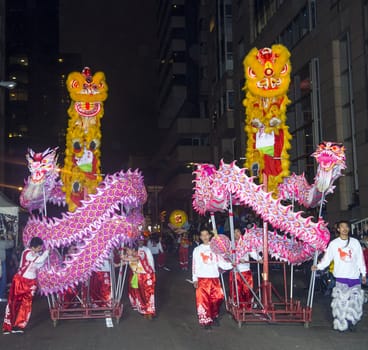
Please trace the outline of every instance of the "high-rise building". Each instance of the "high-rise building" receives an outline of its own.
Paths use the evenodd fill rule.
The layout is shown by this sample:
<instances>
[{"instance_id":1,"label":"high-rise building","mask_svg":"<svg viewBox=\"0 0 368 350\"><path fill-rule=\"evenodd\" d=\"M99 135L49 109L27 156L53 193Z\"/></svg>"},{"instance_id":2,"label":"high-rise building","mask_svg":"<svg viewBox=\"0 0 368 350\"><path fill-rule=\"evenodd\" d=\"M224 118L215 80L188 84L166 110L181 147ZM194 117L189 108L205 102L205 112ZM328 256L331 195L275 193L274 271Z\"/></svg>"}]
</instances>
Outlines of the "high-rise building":
<instances>
[{"instance_id":1,"label":"high-rise building","mask_svg":"<svg viewBox=\"0 0 368 350\"><path fill-rule=\"evenodd\" d=\"M5 92L3 88L0 87L0 183L4 183L4 164L3 160L5 155L5 101L4 96ZM5 26L5 0L0 0L0 81L3 81L5 77Z\"/></svg>"},{"instance_id":2,"label":"high-rise building","mask_svg":"<svg viewBox=\"0 0 368 350\"><path fill-rule=\"evenodd\" d=\"M203 34L204 28L201 21L203 14L200 10L201 3L196 0L175 0L167 1L159 0L157 4L157 12L159 52L159 115L158 122L160 130L160 144L159 151L152 161L152 165L157 168L157 176L154 184L162 186L159 196L159 206L164 205L166 210L181 209L191 213L192 181L192 170L195 162L207 162L211 160L209 119L206 103L205 84L200 84L200 74L204 75L205 68L200 62L203 57L206 39Z\"/></svg>"},{"instance_id":3,"label":"high-rise building","mask_svg":"<svg viewBox=\"0 0 368 350\"><path fill-rule=\"evenodd\" d=\"M241 140L238 151L244 155L245 149L244 133L241 126L244 119L244 109L242 105L244 80L244 75L242 61L249 50L254 47L269 47L275 43L284 44L291 51L292 79L289 91L289 97L292 101L288 108L287 121L292 137L291 162L291 170L299 174L304 172L311 183L315 172L315 161L310 155L321 140L342 142L345 146L347 166L343 177L338 180L334 195L328 197L326 211L327 219L331 222L342 218L352 220L368 217L368 184L367 180L368 164L364 155L368 151L367 85L368 0L355 2L346 0L320 1L311 0L233 0L233 37L234 59L235 112L236 128L242 131L237 138Z\"/></svg>"},{"instance_id":4,"label":"high-rise building","mask_svg":"<svg viewBox=\"0 0 368 350\"><path fill-rule=\"evenodd\" d=\"M213 153L213 160L217 165L221 159L228 162L238 158L236 143L234 119L234 96L233 73L233 40L232 27L233 23L232 6L232 0L216 0L214 1L207 1L206 21L207 37L207 43L208 105L211 121L211 142Z\"/></svg>"},{"instance_id":5,"label":"high-rise building","mask_svg":"<svg viewBox=\"0 0 368 350\"><path fill-rule=\"evenodd\" d=\"M64 146L65 140L64 135L68 118L67 111L69 100L65 85L65 81L70 69L81 70L79 55L59 55L59 0L39 1L15 0L17 1L6 1L4 6L5 26L5 32L6 36L4 53L5 59L4 79L16 82L16 87L8 92L5 99L4 155L2 164L6 166L4 182L7 188L7 194L16 201L18 194L15 189L22 185L24 180L28 175L25 157L28 147L33 148L37 153L49 147Z\"/></svg>"}]
</instances>

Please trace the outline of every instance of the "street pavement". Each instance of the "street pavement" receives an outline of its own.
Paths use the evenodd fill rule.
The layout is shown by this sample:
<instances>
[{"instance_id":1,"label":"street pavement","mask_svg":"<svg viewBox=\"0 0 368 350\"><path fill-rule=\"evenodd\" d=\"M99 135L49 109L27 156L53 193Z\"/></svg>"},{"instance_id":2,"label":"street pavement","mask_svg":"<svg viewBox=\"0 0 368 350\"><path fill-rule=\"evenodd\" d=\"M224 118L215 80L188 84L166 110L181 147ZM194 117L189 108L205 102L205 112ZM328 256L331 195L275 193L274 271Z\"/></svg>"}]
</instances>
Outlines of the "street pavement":
<instances>
[{"instance_id":1,"label":"street pavement","mask_svg":"<svg viewBox=\"0 0 368 350\"><path fill-rule=\"evenodd\" d=\"M193 286L185 280L191 278L191 271L179 271L177 260L171 260L170 271L160 270L157 275L157 316L153 321L147 320L131 309L125 291L123 315L118 325L114 319L114 327L108 329L104 319L72 320L60 320L55 328L50 318L46 298L35 297L33 312L25 334L21 335L0 335L0 350L85 350L137 350L144 349L197 350L237 349L258 350L287 350L291 349L310 350L356 350L368 348L368 303L364 308L364 319L360 322L356 332L341 333L332 330L332 321L329 304L330 298L317 293L314 300L312 322L307 329L302 323L287 324L243 323L241 329L223 307L220 327L215 327L210 331L199 328L195 311L195 295ZM303 272L297 272L295 279L296 286L295 293L304 297L307 292ZM0 307L0 316L3 320L5 306L3 302ZM270 280L275 276L278 272L272 272Z\"/></svg>"}]
</instances>

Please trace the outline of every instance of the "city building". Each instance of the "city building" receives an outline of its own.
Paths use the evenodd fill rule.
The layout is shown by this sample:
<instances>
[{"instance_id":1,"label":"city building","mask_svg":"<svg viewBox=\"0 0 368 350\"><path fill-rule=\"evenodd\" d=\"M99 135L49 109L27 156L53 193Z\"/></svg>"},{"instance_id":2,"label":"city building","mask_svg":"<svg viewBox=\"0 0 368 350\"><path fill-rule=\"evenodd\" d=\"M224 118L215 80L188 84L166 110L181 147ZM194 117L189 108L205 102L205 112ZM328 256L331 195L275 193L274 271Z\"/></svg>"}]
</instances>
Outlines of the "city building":
<instances>
[{"instance_id":1,"label":"city building","mask_svg":"<svg viewBox=\"0 0 368 350\"><path fill-rule=\"evenodd\" d=\"M175 209L183 209L192 218L192 173L195 162L208 162L212 160L210 142L210 122L208 113L207 102L206 84L199 81L205 78L205 63L201 63L204 55L206 36L202 18L205 14L200 2L196 0L175 0L167 1L159 0L157 4L157 32L159 48L158 52L159 60L158 76L159 82L159 111L158 124L160 132L160 143L159 150L151 163L157 170L153 185L162 186L159 193L157 205L169 212Z\"/></svg>"},{"instance_id":2,"label":"city building","mask_svg":"<svg viewBox=\"0 0 368 350\"><path fill-rule=\"evenodd\" d=\"M244 75L242 61L249 50L254 47L269 47L275 43L285 44L291 52L292 80L289 91L289 97L292 101L288 108L288 125L293 138L290 154L292 163L291 170L299 175L304 172L311 183L315 172L315 161L310 155L321 140L342 142L345 146L347 166L343 177L338 180L334 195L327 196L326 214L327 220L332 223L342 218L354 221L368 217L368 182L367 178L368 164L365 155L368 149L367 82L368 1L333 0L329 1L301 0L235 0L233 4L233 34L235 99L234 108L236 129L240 131L237 135L239 151L243 155L245 151L245 136L243 131L244 109L242 105L244 80Z\"/></svg>"}]
</instances>

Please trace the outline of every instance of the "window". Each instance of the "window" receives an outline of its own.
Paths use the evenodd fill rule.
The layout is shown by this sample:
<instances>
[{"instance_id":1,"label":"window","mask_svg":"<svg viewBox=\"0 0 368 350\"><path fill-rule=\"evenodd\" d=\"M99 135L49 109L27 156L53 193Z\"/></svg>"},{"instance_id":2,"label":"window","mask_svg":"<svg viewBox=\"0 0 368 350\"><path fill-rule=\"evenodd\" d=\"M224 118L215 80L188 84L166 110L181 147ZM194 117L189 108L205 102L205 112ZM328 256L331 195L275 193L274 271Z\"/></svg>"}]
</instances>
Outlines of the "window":
<instances>
[{"instance_id":1,"label":"window","mask_svg":"<svg viewBox=\"0 0 368 350\"><path fill-rule=\"evenodd\" d=\"M341 202L342 206L342 209L351 208L355 200L352 196L352 194L358 192L358 173L356 149L354 110L354 101L352 91L352 68L350 48L350 38L348 34L345 34L344 36L339 42L337 54L339 58L340 76L339 74L340 81L334 82L340 85L340 92L341 104L339 114L342 123L336 123L337 125L341 125L339 130L342 135L345 148L347 170L345 171L345 175L343 183L342 196L345 199Z\"/></svg>"},{"instance_id":2,"label":"window","mask_svg":"<svg viewBox=\"0 0 368 350\"><path fill-rule=\"evenodd\" d=\"M313 181L315 172L314 170L315 164L314 160L311 156L315 149L315 145L321 141L320 111L319 84L319 72L317 59L312 59L309 63L293 74L289 91L292 103L288 110L288 119L287 121L292 138L291 143L291 170L297 173L304 172L309 182Z\"/></svg>"},{"instance_id":3,"label":"window","mask_svg":"<svg viewBox=\"0 0 368 350\"><path fill-rule=\"evenodd\" d=\"M227 109L230 110L234 110L234 98L235 94L233 90L228 90L227 93Z\"/></svg>"}]
</instances>

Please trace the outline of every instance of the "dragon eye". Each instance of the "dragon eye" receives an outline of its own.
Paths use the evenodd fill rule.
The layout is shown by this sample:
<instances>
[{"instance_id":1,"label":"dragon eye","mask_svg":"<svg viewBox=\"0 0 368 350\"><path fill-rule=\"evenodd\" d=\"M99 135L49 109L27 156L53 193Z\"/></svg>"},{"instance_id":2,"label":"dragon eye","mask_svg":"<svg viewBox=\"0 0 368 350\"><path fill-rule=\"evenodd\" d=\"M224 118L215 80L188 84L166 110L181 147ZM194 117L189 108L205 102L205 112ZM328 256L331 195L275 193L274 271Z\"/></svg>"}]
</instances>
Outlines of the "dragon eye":
<instances>
[{"instance_id":1,"label":"dragon eye","mask_svg":"<svg viewBox=\"0 0 368 350\"><path fill-rule=\"evenodd\" d=\"M247 69L249 77L254 78L256 77L256 75L254 71L253 71L251 67L247 67L249 68Z\"/></svg>"},{"instance_id":2,"label":"dragon eye","mask_svg":"<svg viewBox=\"0 0 368 350\"><path fill-rule=\"evenodd\" d=\"M337 152L339 149L340 148L336 145L333 145L331 148L333 152Z\"/></svg>"},{"instance_id":3,"label":"dragon eye","mask_svg":"<svg viewBox=\"0 0 368 350\"><path fill-rule=\"evenodd\" d=\"M73 80L71 83L72 88L78 88L79 86L79 82L77 80Z\"/></svg>"},{"instance_id":4,"label":"dragon eye","mask_svg":"<svg viewBox=\"0 0 368 350\"><path fill-rule=\"evenodd\" d=\"M95 141L91 141L90 144L89 148L92 152L93 151L97 148L97 143Z\"/></svg>"}]
</instances>

